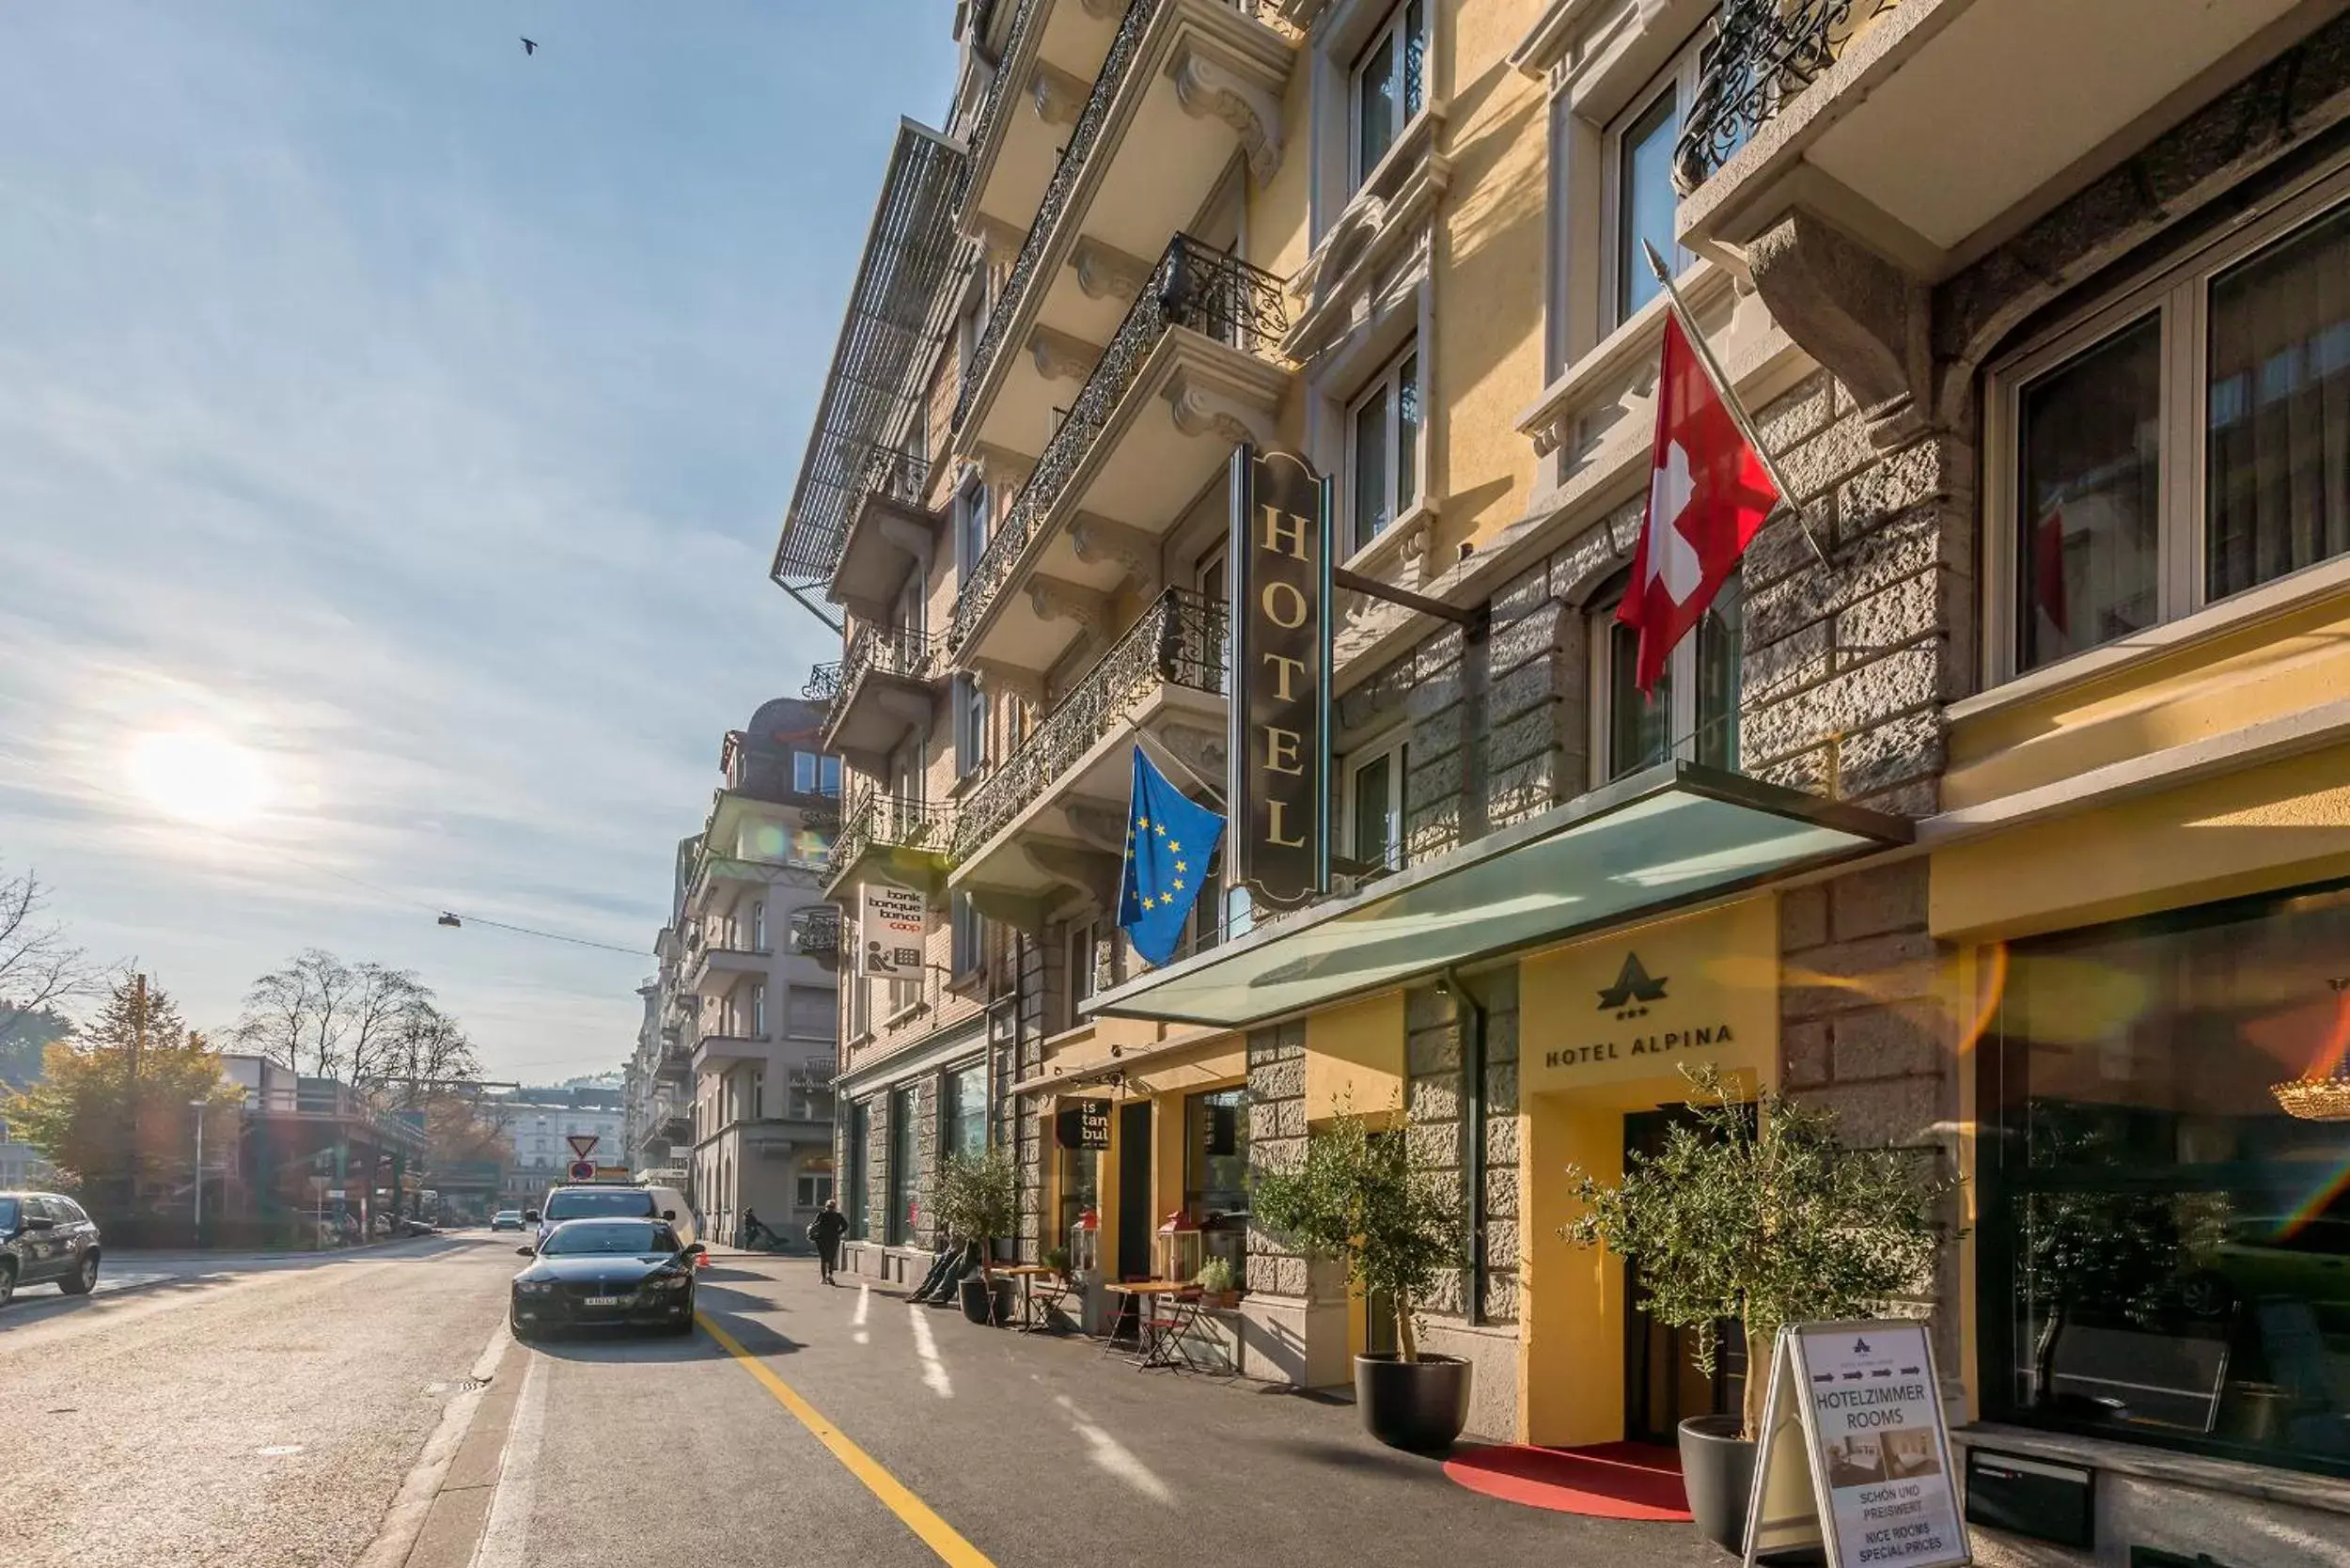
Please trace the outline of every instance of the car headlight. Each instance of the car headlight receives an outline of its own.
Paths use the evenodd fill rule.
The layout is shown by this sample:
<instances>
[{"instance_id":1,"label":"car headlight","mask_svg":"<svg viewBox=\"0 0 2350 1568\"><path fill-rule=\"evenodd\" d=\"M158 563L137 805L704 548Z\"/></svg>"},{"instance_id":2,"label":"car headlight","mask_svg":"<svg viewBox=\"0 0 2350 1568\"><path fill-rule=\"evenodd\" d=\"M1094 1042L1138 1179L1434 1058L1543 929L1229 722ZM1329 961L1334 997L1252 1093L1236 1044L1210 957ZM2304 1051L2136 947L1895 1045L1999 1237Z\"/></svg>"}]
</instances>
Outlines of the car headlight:
<instances>
[{"instance_id":1,"label":"car headlight","mask_svg":"<svg viewBox=\"0 0 2350 1568\"><path fill-rule=\"evenodd\" d=\"M648 1281L649 1285L655 1290L670 1292L679 1292L689 1288L691 1284L690 1277L682 1275L653 1278Z\"/></svg>"},{"instance_id":2,"label":"car headlight","mask_svg":"<svg viewBox=\"0 0 2350 1568\"><path fill-rule=\"evenodd\" d=\"M521 1294L532 1295L541 1295L551 1294L556 1289L553 1282L517 1281L514 1288Z\"/></svg>"}]
</instances>

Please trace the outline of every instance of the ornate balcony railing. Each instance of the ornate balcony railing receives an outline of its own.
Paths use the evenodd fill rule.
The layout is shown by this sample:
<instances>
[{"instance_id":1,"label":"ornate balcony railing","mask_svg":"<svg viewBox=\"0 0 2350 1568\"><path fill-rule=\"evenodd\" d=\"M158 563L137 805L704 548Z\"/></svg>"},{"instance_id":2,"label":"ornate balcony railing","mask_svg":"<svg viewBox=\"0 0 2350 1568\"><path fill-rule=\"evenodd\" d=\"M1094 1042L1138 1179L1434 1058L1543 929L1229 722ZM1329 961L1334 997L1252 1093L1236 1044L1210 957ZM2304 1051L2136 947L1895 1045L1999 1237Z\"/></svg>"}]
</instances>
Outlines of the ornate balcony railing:
<instances>
[{"instance_id":1,"label":"ornate balcony railing","mask_svg":"<svg viewBox=\"0 0 2350 1568\"><path fill-rule=\"evenodd\" d=\"M946 852L952 830L953 813L948 808L916 799L869 791L850 810L831 851L830 869L837 876L876 844Z\"/></svg>"},{"instance_id":2,"label":"ornate balcony railing","mask_svg":"<svg viewBox=\"0 0 2350 1568\"><path fill-rule=\"evenodd\" d=\"M1170 327L1183 326L1269 359L1288 327L1286 286L1278 277L1179 234L1169 245L1046 447L1028 480L1011 505L957 596L948 634L948 648L959 648L1004 586L1041 522L1051 510L1161 337Z\"/></svg>"},{"instance_id":3,"label":"ornate balcony railing","mask_svg":"<svg viewBox=\"0 0 2350 1568\"><path fill-rule=\"evenodd\" d=\"M864 496L882 494L894 501L919 509L926 494L932 466L926 456L879 445L871 450L862 471L859 489Z\"/></svg>"},{"instance_id":4,"label":"ornate balcony railing","mask_svg":"<svg viewBox=\"0 0 2350 1568\"><path fill-rule=\"evenodd\" d=\"M832 905L803 908L791 916L789 929L791 951L825 963L836 962L838 956L841 923L839 910Z\"/></svg>"},{"instance_id":5,"label":"ornate balcony railing","mask_svg":"<svg viewBox=\"0 0 2350 1568\"><path fill-rule=\"evenodd\" d=\"M928 681L935 670L939 649L938 638L902 628L883 629L869 625L859 628L851 642L846 659L842 662L826 719L826 732L838 725L848 703L868 673L879 673L917 681Z\"/></svg>"},{"instance_id":6,"label":"ornate balcony railing","mask_svg":"<svg viewBox=\"0 0 2350 1568\"><path fill-rule=\"evenodd\" d=\"M1684 196L1694 191L1743 147L1762 126L1831 65L1861 26L1899 0L1722 0L1716 34L1701 52L1699 86L1675 149L1675 180Z\"/></svg>"},{"instance_id":7,"label":"ornate balcony railing","mask_svg":"<svg viewBox=\"0 0 2350 1568\"><path fill-rule=\"evenodd\" d=\"M973 119L967 144L975 152L987 146L997 129L1000 118L1016 96L1008 90L1009 63L1019 57L1026 32L1040 8L1036 0L1022 0L1008 30L999 63L990 82L986 95ZM964 192L965 202L976 198L976 191L967 185Z\"/></svg>"},{"instance_id":8,"label":"ornate balcony railing","mask_svg":"<svg viewBox=\"0 0 2350 1568\"><path fill-rule=\"evenodd\" d=\"M1227 607L1191 590L1168 589L1092 666L1010 759L970 795L955 824L950 859L961 862L1027 808L1055 780L1066 774L1089 748L1129 718L1136 707L1161 685L1173 684L1217 695L1226 690Z\"/></svg>"},{"instance_id":9,"label":"ornate balcony railing","mask_svg":"<svg viewBox=\"0 0 2350 1568\"><path fill-rule=\"evenodd\" d=\"M815 666L804 682L802 692L803 698L814 701L829 702L838 696L842 686L841 677L843 666L839 661Z\"/></svg>"}]
</instances>

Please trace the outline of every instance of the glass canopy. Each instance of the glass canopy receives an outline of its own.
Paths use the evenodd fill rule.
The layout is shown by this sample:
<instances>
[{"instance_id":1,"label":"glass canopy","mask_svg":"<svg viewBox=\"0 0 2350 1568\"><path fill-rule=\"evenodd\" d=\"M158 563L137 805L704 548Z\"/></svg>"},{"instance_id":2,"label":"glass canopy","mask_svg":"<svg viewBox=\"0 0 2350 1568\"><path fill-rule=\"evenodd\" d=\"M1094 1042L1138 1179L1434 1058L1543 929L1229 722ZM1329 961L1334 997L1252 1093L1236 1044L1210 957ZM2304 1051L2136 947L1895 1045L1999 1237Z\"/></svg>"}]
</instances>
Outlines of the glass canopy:
<instances>
[{"instance_id":1,"label":"glass canopy","mask_svg":"<svg viewBox=\"0 0 2350 1568\"><path fill-rule=\"evenodd\" d=\"M1094 998L1090 1012L1229 1027L1251 1025L1390 988L1408 980L1644 918L1766 882L1778 876L1909 840L1910 823L1689 762L1672 761L1643 772L1482 839L1467 851L1289 917L1169 967L1154 970Z\"/></svg>"}]
</instances>

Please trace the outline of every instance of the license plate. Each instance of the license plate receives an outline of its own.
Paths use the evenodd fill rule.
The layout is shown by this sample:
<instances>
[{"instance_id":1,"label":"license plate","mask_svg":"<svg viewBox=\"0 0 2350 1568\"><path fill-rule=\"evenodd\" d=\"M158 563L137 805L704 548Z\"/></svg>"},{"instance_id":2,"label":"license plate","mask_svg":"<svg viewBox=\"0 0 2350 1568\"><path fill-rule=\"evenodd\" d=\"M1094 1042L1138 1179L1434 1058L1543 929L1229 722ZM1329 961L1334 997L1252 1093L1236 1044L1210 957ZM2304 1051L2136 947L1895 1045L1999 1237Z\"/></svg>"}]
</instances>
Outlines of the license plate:
<instances>
[{"instance_id":1,"label":"license plate","mask_svg":"<svg viewBox=\"0 0 2350 1568\"><path fill-rule=\"evenodd\" d=\"M611 1307L620 1305L625 1298L619 1295L588 1296L585 1304L589 1307Z\"/></svg>"}]
</instances>

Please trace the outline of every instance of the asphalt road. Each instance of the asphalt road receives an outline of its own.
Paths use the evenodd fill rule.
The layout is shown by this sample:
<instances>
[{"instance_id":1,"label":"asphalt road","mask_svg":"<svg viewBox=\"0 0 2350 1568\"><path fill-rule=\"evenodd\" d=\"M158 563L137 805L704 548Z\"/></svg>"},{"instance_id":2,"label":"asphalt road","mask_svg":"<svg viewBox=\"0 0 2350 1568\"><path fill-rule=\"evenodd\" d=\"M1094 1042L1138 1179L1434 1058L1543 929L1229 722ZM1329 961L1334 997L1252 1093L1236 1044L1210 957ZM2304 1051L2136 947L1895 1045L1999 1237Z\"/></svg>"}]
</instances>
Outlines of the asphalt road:
<instances>
[{"instance_id":1,"label":"asphalt road","mask_svg":"<svg viewBox=\"0 0 2350 1568\"><path fill-rule=\"evenodd\" d=\"M30 1297L0 1317L0 1474L39 1478L40 1507L0 1507L0 1563L163 1568L229 1563L272 1568L600 1568L636 1559L734 1564L1013 1565L1232 1559L1300 1564L1564 1562L1590 1568L1716 1560L1682 1526L1630 1526L1527 1510L1462 1491L1431 1462L1385 1450L1363 1435L1349 1407L1202 1375L1139 1372L1083 1341L1017 1336L852 1286L826 1291L805 1261L737 1257L714 1259L698 1290L705 1327L689 1339L577 1339L514 1346L502 1328L513 1239L478 1235L263 1269L231 1269L50 1306Z\"/></svg>"}]
</instances>

